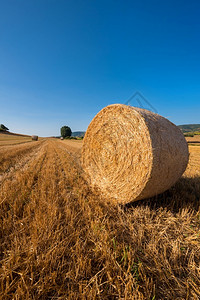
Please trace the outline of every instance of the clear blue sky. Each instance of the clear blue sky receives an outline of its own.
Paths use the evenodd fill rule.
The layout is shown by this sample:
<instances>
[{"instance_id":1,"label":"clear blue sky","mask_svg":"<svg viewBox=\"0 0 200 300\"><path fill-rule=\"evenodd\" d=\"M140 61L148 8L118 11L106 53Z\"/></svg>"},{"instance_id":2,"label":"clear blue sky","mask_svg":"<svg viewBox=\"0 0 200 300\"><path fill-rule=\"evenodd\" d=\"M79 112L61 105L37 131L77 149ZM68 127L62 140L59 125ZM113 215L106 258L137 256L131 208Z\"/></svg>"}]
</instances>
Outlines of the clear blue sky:
<instances>
[{"instance_id":1,"label":"clear blue sky","mask_svg":"<svg viewBox=\"0 0 200 300\"><path fill-rule=\"evenodd\" d=\"M59 135L61 125L69 125L73 131L86 130L91 120L100 109L112 103L124 103L136 91L140 91L151 103L157 109L158 113L168 118L176 124L200 123L200 0L185 1L123 0L12 0L0 0L0 122L7 126L11 131L42 136ZM133 100L132 105L138 105Z\"/></svg>"}]
</instances>

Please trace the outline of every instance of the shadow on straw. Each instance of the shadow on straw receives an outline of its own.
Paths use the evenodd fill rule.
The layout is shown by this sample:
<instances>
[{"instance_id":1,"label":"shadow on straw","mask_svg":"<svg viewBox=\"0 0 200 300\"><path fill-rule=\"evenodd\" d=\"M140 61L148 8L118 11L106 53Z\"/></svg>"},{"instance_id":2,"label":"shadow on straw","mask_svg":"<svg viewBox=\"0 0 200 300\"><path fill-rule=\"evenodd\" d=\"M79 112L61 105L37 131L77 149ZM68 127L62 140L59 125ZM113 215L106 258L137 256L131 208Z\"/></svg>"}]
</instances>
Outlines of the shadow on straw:
<instances>
[{"instance_id":1,"label":"shadow on straw","mask_svg":"<svg viewBox=\"0 0 200 300\"><path fill-rule=\"evenodd\" d=\"M144 200L140 200L135 202L132 202L123 206L124 210L140 206L147 206L151 209L156 210L160 208L164 208L171 211L171 212L176 213L180 210L185 208L190 209L195 211L199 211L200 203L200 177L182 177L174 186L165 192L159 195Z\"/></svg>"}]
</instances>

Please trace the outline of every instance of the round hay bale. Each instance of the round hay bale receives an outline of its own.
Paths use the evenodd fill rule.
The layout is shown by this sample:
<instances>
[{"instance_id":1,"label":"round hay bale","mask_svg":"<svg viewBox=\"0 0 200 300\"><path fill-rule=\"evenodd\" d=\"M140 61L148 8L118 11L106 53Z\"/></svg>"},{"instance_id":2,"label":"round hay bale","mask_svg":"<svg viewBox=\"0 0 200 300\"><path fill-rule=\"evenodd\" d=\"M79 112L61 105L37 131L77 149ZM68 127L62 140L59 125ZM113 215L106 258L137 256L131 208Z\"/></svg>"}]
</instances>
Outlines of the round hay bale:
<instances>
[{"instance_id":1,"label":"round hay bale","mask_svg":"<svg viewBox=\"0 0 200 300\"><path fill-rule=\"evenodd\" d=\"M106 107L99 112L91 122L85 134L82 152L82 165L88 180L92 187L98 187L105 198L114 202L124 204L129 202L147 198L160 194L170 188L181 176L185 170L187 165L189 156L187 143L182 133L178 127L165 118L147 110L119 104L115 104Z\"/></svg>"},{"instance_id":2,"label":"round hay bale","mask_svg":"<svg viewBox=\"0 0 200 300\"><path fill-rule=\"evenodd\" d=\"M36 135L32 135L32 140L34 141L38 141L38 136Z\"/></svg>"},{"instance_id":3,"label":"round hay bale","mask_svg":"<svg viewBox=\"0 0 200 300\"><path fill-rule=\"evenodd\" d=\"M60 140L64 140L63 136L62 138L61 136Z\"/></svg>"}]
</instances>

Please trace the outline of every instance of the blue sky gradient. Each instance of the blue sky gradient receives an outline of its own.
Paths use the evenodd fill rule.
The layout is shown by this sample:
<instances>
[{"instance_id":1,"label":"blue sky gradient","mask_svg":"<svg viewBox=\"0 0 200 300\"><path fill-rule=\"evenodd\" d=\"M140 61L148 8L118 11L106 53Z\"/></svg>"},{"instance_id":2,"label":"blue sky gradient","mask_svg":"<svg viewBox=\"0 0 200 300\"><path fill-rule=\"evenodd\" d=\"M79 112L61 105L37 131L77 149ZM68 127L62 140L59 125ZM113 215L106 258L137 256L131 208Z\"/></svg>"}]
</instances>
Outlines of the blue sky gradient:
<instances>
[{"instance_id":1,"label":"blue sky gradient","mask_svg":"<svg viewBox=\"0 0 200 300\"><path fill-rule=\"evenodd\" d=\"M115 103L125 103L134 92L139 91L150 101L160 114L168 118L176 124L200 123L200 18L200 1L170 1L143 0L133 1L56 0L8 0L0 1L0 122L7 126L11 131L28 134L37 134L41 136L60 135L60 126L69 125L73 131L86 130L91 120L100 109L107 105ZM133 100L131 104L136 107L137 102Z\"/></svg>"}]
</instances>

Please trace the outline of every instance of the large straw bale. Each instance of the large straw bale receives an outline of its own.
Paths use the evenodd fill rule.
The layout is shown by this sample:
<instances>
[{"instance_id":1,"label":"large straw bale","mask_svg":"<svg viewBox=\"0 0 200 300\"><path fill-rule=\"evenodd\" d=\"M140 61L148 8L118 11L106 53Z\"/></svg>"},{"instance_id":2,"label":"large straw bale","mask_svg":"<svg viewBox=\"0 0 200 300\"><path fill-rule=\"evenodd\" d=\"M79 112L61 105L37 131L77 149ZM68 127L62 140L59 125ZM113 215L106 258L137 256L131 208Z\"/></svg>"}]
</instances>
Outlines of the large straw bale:
<instances>
[{"instance_id":1,"label":"large straw bale","mask_svg":"<svg viewBox=\"0 0 200 300\"><path fill-rule=\"evenodd\" d=\"M161 193L170 188L181 176L185 170L187 165L189 156L187 143L182 133L178 127L165 118L147 110L119 104L115 104L106 107L99 112L91 122L85 135L82 151L82 165L88 180L92 187L98 188L106 199L111 200L117 203L126 203L151 197Z\"/></svg>"},{"instance_id":2,"label":"large straw bale","mask_svg":"<svg viewBox=\"0 0 200 300\"><path fill-rule=\"evenodd\" d=\"M38 141L38 136L36 135L32 135L32 140L34 141Z\"/></svg>"}]
</instances>

